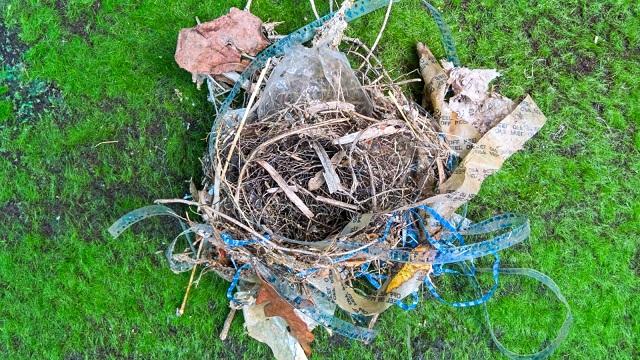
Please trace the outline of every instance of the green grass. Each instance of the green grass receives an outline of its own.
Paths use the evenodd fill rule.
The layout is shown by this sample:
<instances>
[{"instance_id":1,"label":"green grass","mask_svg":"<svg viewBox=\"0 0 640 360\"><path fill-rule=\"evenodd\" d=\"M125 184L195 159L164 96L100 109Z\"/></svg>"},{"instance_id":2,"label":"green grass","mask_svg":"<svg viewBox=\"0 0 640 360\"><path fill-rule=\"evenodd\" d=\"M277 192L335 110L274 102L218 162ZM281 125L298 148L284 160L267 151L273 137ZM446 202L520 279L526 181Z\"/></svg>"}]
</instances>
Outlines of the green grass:
<instances>
[{"instance_id":1,"label":"green grass","mask_svg":"<svg viewBox=\"0 0 640 360\"><path fill-rule=\"evenodd\" d=\"M187 191L189 178L201 178L199 159L213 115L204 91L196 91L187 74L172 61L178 29L224 14L230 6L244 7L244 2L211 0L155 1L74 0L62 1L11 0L3 6L4 20L28 46L22 60L25 67L11 83L35 90L31 97L15 99L0 76L0 358L266 358L270 350L244 335L240 318L235 320L226 343L217 337L227 312L224 281L207 275L192 294L185 317L175 318L189 275L172 275L160 252L176 231L175 224L148 221L114 241L104 230L121 214L159 198L182 196ZM640 6L637 1L458 1L436 2L453 31L463 65L499 69L505 74L496 84L503 94L518 99L530 92L549 120L539 134L487 181L469 209L476 220L507 211L528 215L532 224L531 241L504 252L504 265L537 268L556 280L573 308L576 323L555 358L639 358L640 352L640 98ZM381 334L370 347L318 331L313 358L351 359L396 358L499 358L484 325L480 308L458 310L442 306L425 295L418 310L406 313L396 308L384 314L378 324ZM559 327L564 313L551 294L532 282L503 277L503 286L489 307L502 342L517 351L533 351ZM395 76L416 69L415 41L427 42L442 57L437 28L416 0L397 3L379 48L383 60ZM255 1L252 10L265 20L286 21L279 30L286 33L313 19L309 2L296 0ZM383 10L354 23L349 31L371 45L382 22ZM35 112L19 106L50 96L46 111ZM32 84L47 83L48 93ZM175 94L177 88L185 96L181 102ZM113 140L119 143L96 146L100 142Z\"/></svg>"}]
</instances>

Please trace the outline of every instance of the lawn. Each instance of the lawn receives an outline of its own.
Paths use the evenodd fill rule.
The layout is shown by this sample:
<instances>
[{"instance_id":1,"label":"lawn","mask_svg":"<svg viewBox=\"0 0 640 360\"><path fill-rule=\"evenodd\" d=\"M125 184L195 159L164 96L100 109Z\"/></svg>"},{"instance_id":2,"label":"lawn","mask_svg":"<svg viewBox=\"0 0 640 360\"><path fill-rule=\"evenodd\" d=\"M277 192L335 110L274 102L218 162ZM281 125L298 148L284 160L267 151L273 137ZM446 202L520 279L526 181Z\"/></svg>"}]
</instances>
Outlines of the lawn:
<instances>
[{"instance_id":1,"label":"lawn","mask_svg":"<svg viewBox=\"0 0 640 360\"><path fill-rule=\"evenodd\" d=\"M199 160L215 110L206 102L206 90L197 91L189 74L177 67L173 59L178 29L225 14L231 6L244 7L244 1L0 0L3 23L0 27L0 208L0 358L102 359L141 358L261 359L270 357L269 349L246 336L238 316L225 343L217 338L227 312L226 283L209 273L191 295L185 316L176 317L189 274L175 275L168 270L162 251L177 230L176 224L153 220L136 226L115 241L105 230L120 215L161 198L182 197L188 190L188 180L202 178ZM504 74L495 84L503 94L516 99L530 93L549 119L542 131L485 183L481 192L469 205L470 217L476 221L506 211L527 215L533 225L530 240L504 252L503 265L535 268L554 278L571 305L575 320L569 336L553 357L560 358L640 358L640 42L640 4L636 1L434 1L451 27L463 65L498 69ZM500 358L487 332L480 307L461 310L441 305L425 293L417 310L406 312L397 307L380 317L380 336L369 346L318 330L312 358L349 359L464 359ZM488 305L500 339L516 352L534 351L559 328L565 313L552 294L535 283L505 276L500 290ZM439 57L444 55L436 25L416 0L397 2L378 50L385 64L396 77L417 68L416 41L427 42ZM302 0L255 0L251 10L264 20L285 21L278 30L285 34L314 19L309 2ZM383 10L352 23L349 33L372 45L382 22ZM323 12L328 9L327 1L316 1Z\"/></svg>"}]
</instances>

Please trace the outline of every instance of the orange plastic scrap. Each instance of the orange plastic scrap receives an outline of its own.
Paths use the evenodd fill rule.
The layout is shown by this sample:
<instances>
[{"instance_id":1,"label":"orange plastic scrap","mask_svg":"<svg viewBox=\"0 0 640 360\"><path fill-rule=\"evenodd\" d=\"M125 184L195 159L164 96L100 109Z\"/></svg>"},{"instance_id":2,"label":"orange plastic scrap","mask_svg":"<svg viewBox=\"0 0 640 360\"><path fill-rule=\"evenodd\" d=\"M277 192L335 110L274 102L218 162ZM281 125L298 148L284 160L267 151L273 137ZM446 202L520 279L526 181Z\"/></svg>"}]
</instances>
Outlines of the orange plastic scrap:
<instances>
[{"instance_id":1,"label":"orange plastic scrap","mask_svg":"<svg viewBox=\"0 0 640 360\"><path fill-rule=\"evenodd\" d=\"M236 71L240 72L246 68L251 61L247 58L243 58L242 55L254 56L270 44L263 33L262 20L247 11L243 11L232 7L229 13L212 21L202 23L192 28L186 28L181 30L178 37L175 60L180 67L192 73L194 80L200 75L217 75L227 72Z\"/></svg>"}]
</instances>

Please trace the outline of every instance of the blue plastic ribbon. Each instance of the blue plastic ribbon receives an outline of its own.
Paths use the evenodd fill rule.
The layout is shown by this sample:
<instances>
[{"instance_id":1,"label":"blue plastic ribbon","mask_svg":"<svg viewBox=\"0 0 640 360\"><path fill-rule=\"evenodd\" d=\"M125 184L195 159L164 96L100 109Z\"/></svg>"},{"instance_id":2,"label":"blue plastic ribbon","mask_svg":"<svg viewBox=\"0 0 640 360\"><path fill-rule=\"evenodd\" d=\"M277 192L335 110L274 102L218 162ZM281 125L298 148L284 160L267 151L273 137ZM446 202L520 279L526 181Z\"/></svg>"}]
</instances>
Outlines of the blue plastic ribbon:
<instances>
[{"instance_id":1,"label":"blue plastic ribbon","mask_svg":"<svg viewBox=\"0 0 640 360\"><path fill-rule=\"evenodd\" d=\"M444 299L440 296L431 280L427 275L424 280L424 285L436 300L444 304L459 308L475 306L486 303L495 293L499 285L499 269L500 263L499 256L495 253L495 261L492 268L494 284L490 290L474 300L457 302L450 302ZM450 269L443 269L444 271L437 275L444 274L452 274L456 275L461 273ZM475 277L475 270L472 263L469 270L471 271L462 274Z\"/></svg>"},{"instance_id":2,"label":"blue plastic ribbon","mask_svg":"<svg viewBox=\"0 0 640 360\"><path fill-rule=\"evenodd\" d=\"M237 305L243 305L241 304L243 303L236 299L234 295L234 291L238 284L240 279L241 272L251 267L250 263L246 263L239 268L238 267L227 290L226 295L228 300L233 303ZM234 265L235 267L235 262Z\"/></svg>"},{"instance_id":3,"label":"blue plastic ribbon","mask_svg":"<svg viewBox=\"0 0 640 360\"><path fill-rule=\"evenodd\" d=\"M417 291L416 291L412 293L411 294L411 302L407 304L402 299L397 301L396 304L398 306L405 311L409 311L414 310L417 306L419 302L419 296Z\"/></svg>"},{"instance_id":4,"label":"blue plastic ribbon","mask_svg":"<svg viewBox=\"0 0 640 360\"><path fill-rule=\"evenodd\" d=\"M368 270L370 265L370 261L362 264L359 271L355 275L356 278L363 277L377 290L382 286L381 281L383 281L388 277L383 274L371 274Z\"/></svg>"}]
</instances>

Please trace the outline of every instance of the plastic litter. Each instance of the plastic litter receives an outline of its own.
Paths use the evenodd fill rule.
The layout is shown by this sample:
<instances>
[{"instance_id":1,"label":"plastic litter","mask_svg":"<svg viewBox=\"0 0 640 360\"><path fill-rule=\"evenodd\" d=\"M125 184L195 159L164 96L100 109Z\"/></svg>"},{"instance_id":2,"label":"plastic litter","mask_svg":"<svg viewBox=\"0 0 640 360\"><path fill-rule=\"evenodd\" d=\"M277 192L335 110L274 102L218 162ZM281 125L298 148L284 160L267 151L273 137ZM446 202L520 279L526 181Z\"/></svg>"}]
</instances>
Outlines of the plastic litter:
<instances>
[{"instance_id":1,"label":"plastic litter","mask_svg":"<svg viewBox=\"0 0 640 360\"><path fill-rule=\"evenodd\" d=\"M328 101L338 101L353 104L358 112L365 115L370 115L373 110L373 105L370 99L362 89L349 64L348 60L344 54L324 46L309 48L299 45L292 48L274 69L263 91L257 110L259 120L263 119L283 108L288 104L302 103L312 105L316 103L324 103Z\"/></svg>"}]
</instances>

